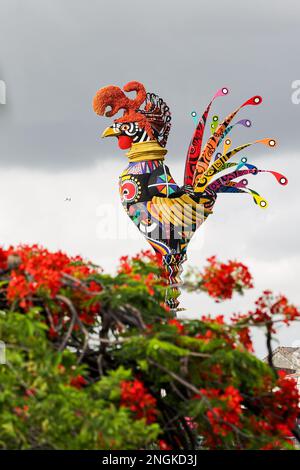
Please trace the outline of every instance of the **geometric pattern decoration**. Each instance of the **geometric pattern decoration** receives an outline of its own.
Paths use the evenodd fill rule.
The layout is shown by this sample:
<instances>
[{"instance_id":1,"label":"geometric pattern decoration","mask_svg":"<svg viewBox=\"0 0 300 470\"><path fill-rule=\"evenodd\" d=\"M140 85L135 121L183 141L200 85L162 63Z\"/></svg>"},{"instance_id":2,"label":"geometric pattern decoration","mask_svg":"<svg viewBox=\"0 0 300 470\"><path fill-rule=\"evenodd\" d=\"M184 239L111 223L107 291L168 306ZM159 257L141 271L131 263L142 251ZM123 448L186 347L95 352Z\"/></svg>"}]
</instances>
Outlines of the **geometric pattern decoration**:
<instances>
[{"instance_id":1,"label":"geometric pattern decoration","mask_svg":"<svg viewBox=\"0 0 300 470\"><path fill-rule=\"evenodd\" d=\"M165 173L157 177L156 181L157 182L148 186L150 187L156 187L159 193L167 197L175 193L178 189L178 187L171 175Z\"/></svg>"},{"instance_id":2,"label":"geometric pattern decoration","mask_svg":"<svg viewBox=\"0 0 300 470\"><path fill-rule=\"evenodd\" d=\"M210 125L211 134L203 146L204 132L212 104L216 98L228 95L229 91L225 86L217 91L199 119L196 110L191 113L196 125L188 150L186 158L183 186L179 187L171 175L169 169L164 163L166 153L165 146L171 125L171 113L165 102L155 94L147 93L143 84L135 81L125 85L122 90L118 87L110 85L101 89L96 93L93 104L95 112L102 116L113 116L123 109L123 116L114 120L114 124L104 131L103 137L114 136L119 139L119 148L129 148L128 154L129 163L120 178L119 185L122 204L128 215L156 252L162 257L169 283L166 293L166 305L174 311L178 310L180 290L180 276L188 245L195 232L211 214L218 197L223 193L249 195L258 207L266 210L268 202L258 193L248 187L248 176L254 179L263 173L269 173L283 187L289 182L285 176L277 172L269 170L262 170L250 164L245 156L234 162L232 157L254 144L262 144L269 148L276 147L274 138L261 139L233 148L228 135L236 125L251 129L251 121L245 118L234 122L234 118L243 107L260 105L263 99L257 95L249 99L222 120L217 115L213 115ZM136 91L135 98L130 98L124 93Z\"/></svg>"}]
</instances>

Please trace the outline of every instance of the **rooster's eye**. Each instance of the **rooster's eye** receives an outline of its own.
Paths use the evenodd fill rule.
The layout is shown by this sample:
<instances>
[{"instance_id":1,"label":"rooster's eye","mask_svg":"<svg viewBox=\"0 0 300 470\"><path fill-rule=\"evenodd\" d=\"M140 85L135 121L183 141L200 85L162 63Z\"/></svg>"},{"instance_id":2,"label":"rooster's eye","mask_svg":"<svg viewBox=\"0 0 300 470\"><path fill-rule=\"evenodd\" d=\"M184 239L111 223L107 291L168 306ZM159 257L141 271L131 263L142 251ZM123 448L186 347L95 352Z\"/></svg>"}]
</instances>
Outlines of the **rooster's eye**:
<instances>
[{"instance_id":1,"label":"rooster's eye","mask_svg":"<svg viewBox=\"0 0 300 470\"><path fill-rule=\"evenodd\" d=\"M124 124L123 126L122 124L121 130L124 131L128 131L130 126L128 124Z\"/></svg>"}]
</instances>

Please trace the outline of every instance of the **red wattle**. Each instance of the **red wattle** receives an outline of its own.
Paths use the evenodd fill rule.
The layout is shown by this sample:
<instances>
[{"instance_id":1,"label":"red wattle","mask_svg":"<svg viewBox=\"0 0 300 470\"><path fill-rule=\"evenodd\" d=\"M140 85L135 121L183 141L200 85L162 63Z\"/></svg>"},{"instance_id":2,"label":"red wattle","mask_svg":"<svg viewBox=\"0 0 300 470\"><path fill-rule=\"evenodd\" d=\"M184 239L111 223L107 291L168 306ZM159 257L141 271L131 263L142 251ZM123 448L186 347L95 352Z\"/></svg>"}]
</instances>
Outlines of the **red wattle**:
<instances>
[{"instance_id":1,"label":"red wattle","mask_svg":"<svg viewBox=\"0 0 300 470\"><path fill-rule=\"evenodd\" d=\"M121 149L126 150L124 149L129 149L131 147L133 140L131 137L124 135L126 136L119 136L118 139L118 144Z\"/></svg>"}]
</instances>

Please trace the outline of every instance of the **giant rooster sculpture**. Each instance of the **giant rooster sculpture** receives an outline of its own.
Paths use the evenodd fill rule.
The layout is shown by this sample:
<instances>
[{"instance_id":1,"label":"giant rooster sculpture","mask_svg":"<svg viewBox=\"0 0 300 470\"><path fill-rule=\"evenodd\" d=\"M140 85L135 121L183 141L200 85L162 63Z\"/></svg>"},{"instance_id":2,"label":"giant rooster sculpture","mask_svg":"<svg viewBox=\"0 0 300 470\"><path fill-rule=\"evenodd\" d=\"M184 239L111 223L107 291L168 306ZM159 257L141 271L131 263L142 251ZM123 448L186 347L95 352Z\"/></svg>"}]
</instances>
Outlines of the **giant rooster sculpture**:
<instances>
[{"instance_id":1,"label":"giant rooster sculpture","mask_svg":"<svg viewBox=\"0 0 300 470\"><path fill-rule=\"evenodd\" d=\"M219 193L239 193L251 195L255 203L262 208L267 208L267 201L256 192L248 187L248 181L244 176L267 172L271 173L281 185L287 184L287 178L277 172L259 169L248 162L246 157L242 157L238 162L229 161L234 155L253 144L258 143L271 147L276 145L275 140L270 138L258 140L231 149L231 141L227 136L235 125L251 126L250 120L243 119L231 124L239 110L247 106L257 106L263 101L259 95L249 99L219 123L218 116L213 116L210 126L211 134L206 143L202 146L205 127L210 109L215 98L229 94L227 88L220 89L214 96L197 123L197 112L190 113L197 124L187 153L183 186L177 185L164 161L167 152L165 148L171 126L171 113L166 103L154 93L147 93L143 84L133 81L126 84L123 89L110 85L98 90L93 101L93 108L98 115L112 117L120 110L124 110L123 116L115 119L113 124L104 130L102 137L117 137L120 149L128 149L127 155L129 163L120 177L119 184L121 200L126 212L151 245L157 254L161 257L166 270L169 285L166 291L166 304L174 311L179 310L180 276L188 245L193 235L211 213ZM124 92L136 92L135 99L130 99Z\"/></svg>"}]
</instances>

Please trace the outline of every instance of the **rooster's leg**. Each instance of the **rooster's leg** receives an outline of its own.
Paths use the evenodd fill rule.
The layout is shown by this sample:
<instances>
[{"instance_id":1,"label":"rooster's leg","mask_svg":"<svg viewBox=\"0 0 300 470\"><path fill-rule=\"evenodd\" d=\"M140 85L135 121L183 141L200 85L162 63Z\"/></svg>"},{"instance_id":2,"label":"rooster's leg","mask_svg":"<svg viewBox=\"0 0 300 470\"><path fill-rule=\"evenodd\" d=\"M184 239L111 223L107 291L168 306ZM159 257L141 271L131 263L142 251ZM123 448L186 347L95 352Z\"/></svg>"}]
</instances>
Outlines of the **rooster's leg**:
<instances>
[{"instance_id":1,"label":"rooster's leg","mask_svg":"<svg viewBox=\"0 0 300 470\"><path fill-rule=\"evenodd\" d=\"M166 273L168 282L168 286L166 288L165 304L171 309L175 316L178 311L185 310L179 307L180 303L178 299L181 293L180 288L182 281L180 276L183 270L182 265L186 259L186 253L176 253L174 254L168 254L163 256L163 264L165 268Z\"/></svg>"}]
</instances>

